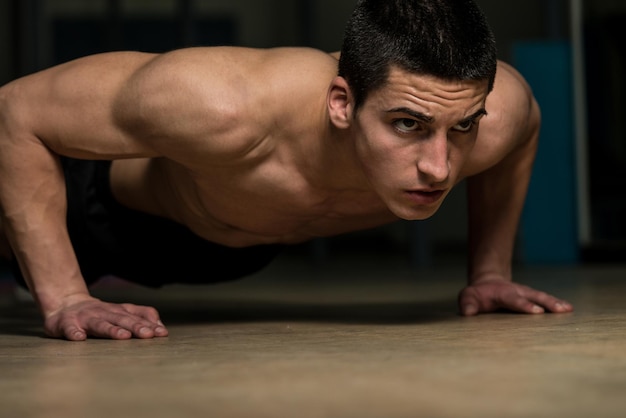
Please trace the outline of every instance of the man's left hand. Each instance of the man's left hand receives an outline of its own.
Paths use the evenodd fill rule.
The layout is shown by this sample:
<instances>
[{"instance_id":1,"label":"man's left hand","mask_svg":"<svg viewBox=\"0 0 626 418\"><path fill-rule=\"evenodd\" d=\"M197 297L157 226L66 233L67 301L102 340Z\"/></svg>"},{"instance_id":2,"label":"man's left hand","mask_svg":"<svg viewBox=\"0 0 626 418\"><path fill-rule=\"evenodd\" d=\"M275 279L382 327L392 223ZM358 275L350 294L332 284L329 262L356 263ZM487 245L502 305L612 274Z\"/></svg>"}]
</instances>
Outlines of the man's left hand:
<instances>
[{"instance_id":1,"label":"man's left hand","mask_svg":"<svg viewBox=\"0 0 626 418\"><path fill-rule=\"evenodd\" d=\"M545 312L560 313L572 312L573 308L571 304L563 300L558 299L544 292L538 291L526 286L501 279L489 279L475 282L465 288L460 292L458 300L461 315L469 316L501 310L506 310L530 314L540 314Z\"/></svg>"}]
</instances>

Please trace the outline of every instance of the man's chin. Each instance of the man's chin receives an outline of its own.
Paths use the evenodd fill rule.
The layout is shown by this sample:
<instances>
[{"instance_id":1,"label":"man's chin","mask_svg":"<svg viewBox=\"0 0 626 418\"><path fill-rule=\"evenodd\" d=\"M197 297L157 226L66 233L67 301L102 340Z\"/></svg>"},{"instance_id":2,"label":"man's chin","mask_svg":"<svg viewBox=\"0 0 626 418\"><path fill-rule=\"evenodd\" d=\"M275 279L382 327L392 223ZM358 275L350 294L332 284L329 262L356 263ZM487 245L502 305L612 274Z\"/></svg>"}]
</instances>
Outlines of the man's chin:
<instances>
[{"instance_id":1,"label":"man's chin","mask_svg":"<svg viewBox=\"0 0 626 418\"><path fill-rule=\"evenodd\" d=\"M410 221L419 221L428 219L434 215L437 211L440 205L438 205L434 208L430 207L426 208L413 208L409 210L405 208L399 209L397 210L391 209L395 216L403 220Z\"/></svg>"}]
</instances>

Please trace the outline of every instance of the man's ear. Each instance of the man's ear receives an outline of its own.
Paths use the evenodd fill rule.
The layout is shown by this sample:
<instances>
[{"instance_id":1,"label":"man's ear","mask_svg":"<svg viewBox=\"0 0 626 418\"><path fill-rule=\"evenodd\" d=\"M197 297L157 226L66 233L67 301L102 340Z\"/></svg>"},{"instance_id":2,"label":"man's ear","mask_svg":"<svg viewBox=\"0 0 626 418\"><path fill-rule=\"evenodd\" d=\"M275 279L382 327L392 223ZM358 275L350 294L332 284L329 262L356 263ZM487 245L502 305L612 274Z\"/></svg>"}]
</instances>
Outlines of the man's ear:
<instances>
[{"instance_id":1,"label":"man's ear","mask_svg":"<svg viewBox=\"0 0 626 418\"><path fill-rule=\"evenodd\" d=\"M352 94L347 82L343 77L337 76L332 82L328 91L327 104L330 120L337 128L344 129L348 128L351 124L352 116L353 118L354 103Z\"/></svg>"}]
</instances>

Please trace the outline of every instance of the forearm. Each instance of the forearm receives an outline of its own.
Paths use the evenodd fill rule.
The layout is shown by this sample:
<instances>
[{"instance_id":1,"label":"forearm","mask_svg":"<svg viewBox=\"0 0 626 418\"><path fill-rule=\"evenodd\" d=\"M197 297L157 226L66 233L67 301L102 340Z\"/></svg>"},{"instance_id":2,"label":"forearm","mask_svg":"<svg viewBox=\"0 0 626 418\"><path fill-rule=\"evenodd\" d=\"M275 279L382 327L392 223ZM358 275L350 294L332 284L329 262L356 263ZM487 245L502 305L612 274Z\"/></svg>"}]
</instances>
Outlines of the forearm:
<instances>
[{"instance_id":1,"label":"forearm","mask_svg":"<svg viewBox=\"0 0 626 418\"><path fill-rule=\"evenodd\" d=\"M146 97L143 93L120 95L129 91L134 74L154 56L131 53L112 53L88 57L45 70L15 81L0 89L0 222L27 283L44 316L44 330L48 336L82 341L89 336L119 339L135 337L146 338L168 335L155 309L128 304L118 305L104 302L90 296L82 276L68 233L66 221L67 202L64 178L58 155L87 159L137 158L156 155L152 145L142 141L147 136L132 133L144 126L143 119L127 115L130 109L140 108L135 99Z\"/></svg>"},{"instance_id":2,"label":"forearm","mask_svg":"<svg viewBox=\"0 0 626 418\"><path fill-rule=\"evenodd\" d=\"M461 315L467 316L504 310L534 314L546 312L571 312L573 308L569 303L546 293L512 281L512 262L516 234L528 187L537 146L541 118L539 108L523 78L509 66L500 62L495 88L486 108L493 109L483 126L482 146L477 154L479 159L495 149L499 159L490 160L496 164L478 174L468 178L469 240L469 283L459 294L458 302Z\"/></svg>"},{"instance_id":3,"label":"forearm","mask_svg":"<svg viewBox=\"0 0 626 418\"><path fill-rule=\"evenodd\" d=\"M65 219L66 207L65 189L63 175L57 156L53 153L31 132L23 124L13 103L9 106L6 94L1 92L0 107L3 117L0 123L0 201L2 224L25 279L44 315L51 313L60 308L63 299L71 295L87 293L67 232Z\"/></svg>"},{"instance_id":4,"label":"forearm","mask_svg":"<svg viewBox=\"0 0 626 418\"><path fill-rule=\"evenodd\" d=\"M538 314L546 312L570 312L574 309L569 303L548 294L517 283L512 282L511 267L515 237L529 182L537 143L537 130L516 149L500 164L488 171L470 180L468 192L470 214L470 243L469 284L460 292L458 301L461 314L469 316L503 309L530 314Z\"/></svg>"},{"instance_id":5,"label":"forearm","mask_svg":"<svg viewBox=\"0 0 626 418\"><path fill-rule=\"evenodd\" d=\"M537 143L539 126L533 126L524 140L501 162L489 170L468 179L469 237L469 258L468 275L470 283L487 278L511 278L511 268L516 234L530 179Z\"/></svg>"}]
</instances>

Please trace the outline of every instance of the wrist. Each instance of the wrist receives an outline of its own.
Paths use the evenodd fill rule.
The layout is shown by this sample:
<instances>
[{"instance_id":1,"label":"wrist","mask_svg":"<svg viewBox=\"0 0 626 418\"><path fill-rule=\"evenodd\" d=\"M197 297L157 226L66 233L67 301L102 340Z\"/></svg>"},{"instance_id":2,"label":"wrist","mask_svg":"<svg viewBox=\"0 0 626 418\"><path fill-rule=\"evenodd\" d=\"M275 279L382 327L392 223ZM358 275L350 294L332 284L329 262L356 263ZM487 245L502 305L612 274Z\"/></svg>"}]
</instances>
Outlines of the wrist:
<instances>
[{"instance_id":1,"label":"wrist","mask_svg":"<svg viewBox=\"0 0 626 418\"><path fill-rule=\"evenodd\" d=\"M494 281L512 281L512 273L510 268L505 269L483 269L475 271L470 271L468 275L468 282L471 284L483 282Z\"/></svg>"},{"instance_id":2,"label":"wrist","mask_svg":"<svg viewBox=\"0 0 626 418\"><path fill-rule=\"evenodd\" d=\"M47 318L70 306L78 304L85 301L93 299L93 297L86 291L84 292L80 292L51 297L47 296L43 299L39 300L39 306L41 313L44 318Z\"/></svg>"},{"instance_id":3,"label":"wrist","mask_svg":"<svg viewBox=\"0 0 626 418\"><path fill-rule=\"evenodd\" d=\"M49 282L42 284L32 281L27 280L29 287L42 315L46 317L68 305L90 298L90 294L82 277L78 280L72 280L65 283L53 283Z\"/></svg>"}]
</instances>

